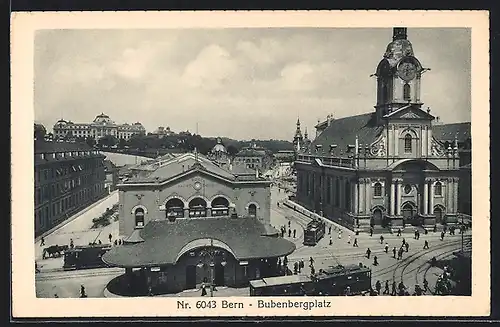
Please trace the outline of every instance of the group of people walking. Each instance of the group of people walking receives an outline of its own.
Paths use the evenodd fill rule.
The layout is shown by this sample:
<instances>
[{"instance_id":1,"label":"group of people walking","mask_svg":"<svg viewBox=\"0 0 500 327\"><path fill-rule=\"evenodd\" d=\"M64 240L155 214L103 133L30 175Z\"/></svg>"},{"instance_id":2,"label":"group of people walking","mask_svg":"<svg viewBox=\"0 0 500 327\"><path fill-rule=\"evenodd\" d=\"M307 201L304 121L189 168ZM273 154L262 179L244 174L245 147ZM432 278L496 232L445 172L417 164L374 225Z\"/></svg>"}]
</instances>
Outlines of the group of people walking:
<instances>
[{"instance_id":1,"label":"group of people walking","mask_svg":"<svg viewBox=\"0 0 500 327\"><path fill-rule=\"evenodd\" d=\"M297 233L296 229L291 230L291 222L289 219L288 224L288 230L286 225L281 226L280 229L280 235L282 238L285 237L286 234L288 234L288 237L291 238L293 234L293 238L296 238L297 234Z\"/></svg>"}]
</instances>

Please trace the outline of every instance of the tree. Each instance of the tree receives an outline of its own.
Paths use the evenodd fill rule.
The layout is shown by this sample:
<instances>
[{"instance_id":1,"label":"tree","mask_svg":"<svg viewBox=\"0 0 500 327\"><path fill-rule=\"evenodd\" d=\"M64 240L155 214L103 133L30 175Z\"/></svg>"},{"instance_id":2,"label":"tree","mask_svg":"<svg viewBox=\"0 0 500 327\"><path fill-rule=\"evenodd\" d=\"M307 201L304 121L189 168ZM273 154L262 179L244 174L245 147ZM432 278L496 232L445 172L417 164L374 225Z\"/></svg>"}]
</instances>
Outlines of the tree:
<instances>
[{"instance_id":1,"label":"tree","mask_svg":"<svg viewBox=\"0 0 500 327\"><path fill-rule=\"evenodd\" d=\"M116 137L112 135L106 135L99 139L98 144L102 147L111 147L117 144L118 141Z\"/></svg>"},{"instance_id":2,"label":"tree","mask_svg":"<svg viewBox=\"0 0 500 327\"><path fill-rule=\"evenodd\" d=\"M118 143L118 147L123 149L126 145L127 147L127 141L125 139L121 138L120 138Z\"/></svg>"},{"instance_id":3,"label":"tree","mask_svg":"<svg viewBox=\"0 0 500 327\"><path fill-rule=\"evenodd\" d=\"M45 127L41 124L34 124L34 139L37 140L44 140L44 139L46 133L46 131Z\"/></svg>"},{"instance_id":4,"label":"tree","mask_svg":"<svg viewBox=\"0 0 500 327\"><path fill-rule=\"evenodd\" d=\"M237 147L235 145L231 144L229 145L228 145L226 149L229 155L232 156L233 156L239 152Z\"/></svg>"},{"instance_id":5,"label":"tree","mask_svg":"<svg viewBox=\"0 0 500 327\"><path fill-rule=\"evenodd\" d=\"M94 138L90 136L90 138L89 136L86 140L86 142L90 147L94 147L96 144L96 142Z\"/></svg>"}]
</instances>

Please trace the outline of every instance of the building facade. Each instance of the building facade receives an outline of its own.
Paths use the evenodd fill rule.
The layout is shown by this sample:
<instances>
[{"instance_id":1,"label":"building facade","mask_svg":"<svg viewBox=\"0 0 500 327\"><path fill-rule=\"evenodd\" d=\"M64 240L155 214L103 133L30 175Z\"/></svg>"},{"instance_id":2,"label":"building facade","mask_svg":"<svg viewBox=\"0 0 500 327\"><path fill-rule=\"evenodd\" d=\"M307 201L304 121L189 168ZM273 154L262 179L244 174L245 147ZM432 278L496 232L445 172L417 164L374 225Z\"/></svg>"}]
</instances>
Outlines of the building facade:
<instances>
[{"instance_id":1,"label":"building facade","mask_svg":"<svg viewBox=\"0 0 500 327\"><path fill-rule=\"evenodd\" d=\"M119 139L129 140L134 135L145 135L146 131L142 124L138 122L131 124L126 123L122 124L117 124L111 120L109 116L102 113L96 117L92 123L76 123L62 119L56 122L53 128L55 139L61 139L70 136L77 138L86 138L91 137L97 140L108 135L113 136Z\"/></svg>"},{"instance_id":2,"label":"building facade","mask_svg":"<svg viewBox=\"0 0 500 327\"><path fill-rule=\"evenodd\" d=\"M157 128L158 129L149 134L152 135L159 137L160 138L171 136L176 134L174 133L176 132L171 131L170 127L165 127L161 126Z\"/></svg>"},{"instance_id":3,"label":"building facade","mask_svg":"<svg viewBox=\"0 0 500 327\"><path fill-rule=\"evenodd\" d=\"M125 242L124 246L115 248L106 254L102 259L110 265L126 268L125 288L132 283L150 286L160 292L176 292L196 287L203 282L234 286L246 284L250 278L274 274L278 257L290 254L295 248L292 242L277 237L278 231L270 226L270 182L256 175L254 171L239 174L230 168L223 168L207 158L195 153L185 153L177 157L152 163L150 168L118 185L119 195L120 234ZM134 269L141 271L134 274Z\"/></svg>"},{"instance_id":4,"label":"building facade","mask_svg":"<svg viewBox=\"0 0 500 327\"><path fill-rule=\"evenodd\" d=\"M273 159L270 153L266 149L259 147L255 144L251 145L253 146L243 148L236 154L233 160L235 165L242 165L247 168L261 171L267 170L272 165Z\"/></svg>"},{"instance_id":5,"label":"building facade","mask_svg":"<svg viewBox=\"0 0 500 327\"><path fill-rule=\"evenodd\" d=\"M295 165L297 172L297 201L307 208L354 229L366 230L370 227L397 230L415 226L431 229L438 224L456 224L459 209L458 194L460 160L457 136L447 144L433 135L433 115L428 108L423 110L420 95L422 76L428 69L424 68L414 54L412 45L408 39L406 28L393 28L393 38L376 70L377 84L377 100L374 112L334 120L332 115L316 126L317 136L306 151L299 153Z\"/></svg>"},{"instance_id":6,"label":"building facade","mask_svg":"<svg viewBox=\"0 0 500 327\"><path fill-rule=\"evenodd\" d=\"M42 139L34 140L34 170L35 182L34 186L35 218L35 237L55 226L90 204L103 197L107 192L105 188L105 175L103 163L104 156L97 151L84 144L60 142L48 142Z\"/></svg>"}]
</instances>

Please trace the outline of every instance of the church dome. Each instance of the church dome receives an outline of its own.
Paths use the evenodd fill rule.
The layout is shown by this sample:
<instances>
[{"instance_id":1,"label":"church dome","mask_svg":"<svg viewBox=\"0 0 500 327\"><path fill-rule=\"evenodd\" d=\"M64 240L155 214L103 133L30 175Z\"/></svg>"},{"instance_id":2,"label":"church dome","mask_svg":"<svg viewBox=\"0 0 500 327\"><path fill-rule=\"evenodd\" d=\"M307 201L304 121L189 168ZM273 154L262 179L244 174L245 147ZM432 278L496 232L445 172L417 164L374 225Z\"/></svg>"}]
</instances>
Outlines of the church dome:
<instances>
[{"instance_id":1,"label":"church dome","mask_svg":"<svg viewBox=\"0 0 500 327\"><path fill-rule=\"evenodd\" d=\"M405 57L413 57L414 55L413 48L411 42L407 38L406 28L393 28L393 42L389 43L384 54L384 58L388 61L391 67L396 66L401 59Z\"/></svg>"},{"instance_id":2,"label":"church dome","mask_svg":"<svg viewBox=\"0 0 500 327\"><path fill-rule=\"evenodd\" d=\"M217 138L216 145L213 147L212 152L216 153L218 152L222 152L226 153L227 151L220 138Z\"/></svg>"}]
</instances>

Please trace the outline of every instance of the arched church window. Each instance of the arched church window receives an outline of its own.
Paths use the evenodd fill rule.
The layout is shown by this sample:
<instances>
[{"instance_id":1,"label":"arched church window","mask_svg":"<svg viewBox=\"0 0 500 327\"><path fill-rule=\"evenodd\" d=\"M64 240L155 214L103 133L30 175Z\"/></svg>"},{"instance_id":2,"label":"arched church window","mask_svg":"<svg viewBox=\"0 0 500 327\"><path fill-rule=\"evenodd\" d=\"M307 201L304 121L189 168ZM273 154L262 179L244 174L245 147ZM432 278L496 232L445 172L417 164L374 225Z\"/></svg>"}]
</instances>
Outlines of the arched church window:
<instances>
[{"instance_id":1,"label":"arched church window","mask_svg":"<svg viewBox=\"0 0 500 327\"><path fill-rule=\"evenodd\" d=\"M434 186L434 194L437 196L441 196L442 194L442 186L441 182L436 182Z\"/></svg>"},{"instance_id":2,"label":"arched church window","mask_svg":"<svg viewBox=\"0 0 500 327\"><path fill-rule=\"evenodd\" d=\"M409 84L404 84L403 91L403 96L405 101L407 101L411 100L411 88Z\"/></svg>"},{"instance_id":3,"label":"arched church window","mask_svg":"<svg viewBox=\"0 0 500 327\"><path fill-rule=\"evenodd\" d=\"M411 153L412 151L412 136L410 134L406 134L404 138L404 149L405 153Z\"/></svg>"},{"instance_id":4,"label":"arched church window","mask_svg":"<svg viewBox=\"0 0 500 327\"><path fill-rule=\"evenodd\" d=\"M379 182L375 183L374 188L374 196L382 196L382 187L381 183L377 183Z\"/></svg>"},{"instance_id":5,"label":"arched church window","mask_svg":"<svg viewBox=\"0 0 500 327\"><path fill-rule=\"evenodd\" d=\"M138 227L143 227L144 225L144 209L140 208L137 208L135 211L135 226Z\"/></svg>"}]
</instances>

